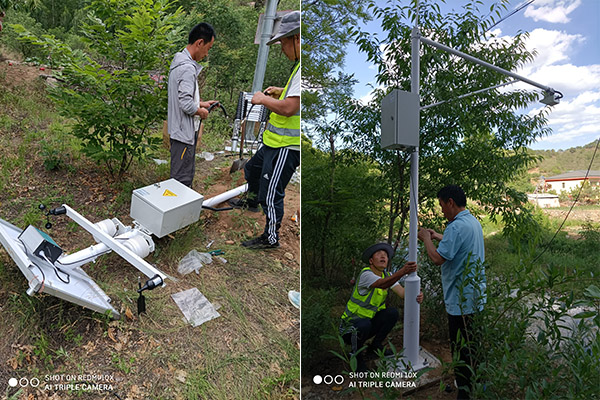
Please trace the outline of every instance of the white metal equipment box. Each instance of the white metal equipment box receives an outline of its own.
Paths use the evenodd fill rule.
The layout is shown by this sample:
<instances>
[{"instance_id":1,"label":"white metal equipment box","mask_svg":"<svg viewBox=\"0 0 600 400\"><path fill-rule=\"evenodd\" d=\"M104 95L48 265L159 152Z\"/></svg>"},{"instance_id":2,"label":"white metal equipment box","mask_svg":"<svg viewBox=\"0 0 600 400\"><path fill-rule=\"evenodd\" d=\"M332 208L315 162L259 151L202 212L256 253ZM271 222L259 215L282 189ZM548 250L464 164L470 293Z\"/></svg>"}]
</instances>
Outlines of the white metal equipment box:
<instances>
[{"instance_id":1,"label":"white metal equipment box","mask_svg":"<svg viewBox=\"0 0 600 400\"><path fill-rule=\"evenodd\" d=\"M165 181L134 190L132 195L130 216L142 226L159 238L198 221L204 197L198 193L174 179L170 179Z\"/></svg>"},{"instance_id":2,"label":"white metal equipment box","mask_svg":"<svg viewBox=\"0 0 600 400\"><path fill-rule=\"evenodd\" d=\"M381 139L380 144L383 149L409 149L419 146L419 98L417 94L394 89L386 97L382 99L381 108Z\"/></svg>"}]
</instances>

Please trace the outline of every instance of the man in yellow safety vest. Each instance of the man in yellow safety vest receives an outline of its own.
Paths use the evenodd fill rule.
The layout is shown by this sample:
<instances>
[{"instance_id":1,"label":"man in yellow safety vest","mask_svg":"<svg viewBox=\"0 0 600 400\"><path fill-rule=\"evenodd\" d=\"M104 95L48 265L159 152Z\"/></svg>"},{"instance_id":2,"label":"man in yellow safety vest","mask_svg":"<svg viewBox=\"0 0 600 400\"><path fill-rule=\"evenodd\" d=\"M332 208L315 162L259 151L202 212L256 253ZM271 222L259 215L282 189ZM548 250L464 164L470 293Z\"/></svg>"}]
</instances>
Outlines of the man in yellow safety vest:
<instances>
[{"instance_id":1,"label":"man in yellow safety vest","mask_svg":"<svg viewBox=\"0 0 600 400\"><path fill-rule=\"evenodd\" d=\"M267 44L271 45L277 42L281 42L282 51L289 60L296 63L284 88L270 87L263 92L255 92L251 103L264 105L272 112L263 135L263 145L244 167L245 177L248 183L248 195L243 199L231 199L230 204L237 208L247 208L252 211L261 205L266 217L266 224L263 234L256 238L243 242L243 246L252 249L266 249L279 247L279 230L284 212L284 203L285 189L300 162L300 96L301 92L300 79L300 11L293 11L283 16L278 32Z\"/></svg>"},{"instance_id":2,"label":"man in yellow safety vest","mask_svg":"<svg viewBox=\"0 0 600 400\"><path fill-rule=\"evenodd\" d=\"M366 352L371 354L383 349L383 342L399 318L398 309L386 307L385 301L390 287L399 297L404 298L405 290L398 282L401 277L417 270L417 262L408 262L401 268L392 274L385 271L393 255L393 249L388 243L378 243L366 249L363 254L362 260L370 265L361 271L355 285L353 293L341 318L340 333L347 344L351 344L353 354L361 349L369 338L374 337ZM366 366L363 351L357 354L358 370L365 370ZM420 293L415 300L421 304L424 295ZM385 350L384 355L391 355L391 351Z\"/></svg>"}]
</instances>

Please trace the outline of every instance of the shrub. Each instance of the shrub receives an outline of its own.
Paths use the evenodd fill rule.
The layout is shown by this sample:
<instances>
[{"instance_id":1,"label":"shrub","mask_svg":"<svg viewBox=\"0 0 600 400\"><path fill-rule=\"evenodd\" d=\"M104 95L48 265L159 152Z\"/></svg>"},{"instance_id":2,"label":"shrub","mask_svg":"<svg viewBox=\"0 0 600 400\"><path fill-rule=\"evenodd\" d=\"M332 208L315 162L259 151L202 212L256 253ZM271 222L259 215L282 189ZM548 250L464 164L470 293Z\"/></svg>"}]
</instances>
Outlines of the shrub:
<instances>
[{"instance_id":1,"label":"shrub","mask_svg":"<svg viewBox=\"0 0 600 400\"><path fill-rule=\"evenodd\" d=\"M0 43L7 47L7 48L20 54L25 58L30 58L36 56L37 52L36 46L31 43L19 40L20 35L16 30L12 28L12 24L27 26L30 32L34 35L38 36L43 33L41 24L27 14L27 13L15 10L8 10L4 22L4 28L0 36Z\"/></svg>"},{"instance_id":2,"label":"shrub","mask_svg":"<svg viewBox=\"0 0 600 400\"><path fill-rule=\"evenodd\" d=\"M14 26L24 42L35 45L50 57L53 63L64 66L60 77L65 83L49 91L63 115L74 120L73 134L82 140L82 152L96 161L105 165L111 175L121 178L128 169L134 159L143 159L158 148L161 139L150 135L166 117L166 85L159 79L154 80L152 76L164 74L170 62L170 55L176 51L174 45L181 36L181 29L175 23L181 11L169 12L170 4L163 0L133 0L117 2L109 0L95 0L89 7L88 21L82 27L82 33L94 54L83 54L50 35L43 35L39 38L21 26Z\"/></svg>"},{"instance_id":3,"label":"shrub","mask_svg":"<svg viewBox=\"0 0 600 400\"><path fill-rule=\"evenodd\" d=\"M338 326L340 322L339 315L334 316L332 313L332 305L336 303L336 298L338 292L335 288L329 289L313 289L314 285L303 283L302 292L302 320L301 329L302 367L304 371L308 371L315 366L319 365L322 360L324 355L328 354L329 350L336 348L334 344L323 339L323 336L329 335L336 336Z\"/></svg>"},{"instance_id":4,"label":"shrub","mask_svg":"<svg viewBox=\"0 0 600 400\"><path fill-rule=\"evenodd\" d=\"M597 381L600 371L600 341L597 334L600 324L597 312L579 313L573 320L569 315L569 309L582 304L599 306L599 298L576 302L570 292L552 296L547 289L544 280L522 284L515 297L508 295L515 283L497 281L494 285L495 296L488 296L489 303L485 311L476 321L478 344L478 357L481 361L476 370L477 381L474 386L474 397L479 399L518 398L535 399L592 398L597 390Z\"/></svg>"},{"instance_id":5,"label":"shrub","mask_svg":"<svg viewBox=\"0 0 600 400\"><path fill-rule=\"evenodd\" d=\"M302 169L302 208L303 212L302 237L303 244L302 255L303 270L310 274L318 272L322 277L321 283L334 282L340 279L347 281L360 267L360 256L363 250L375 242L381 240L381 235L385 212L385 205L380 195L385 188L380 175L373 163L366 160L351 159L352 154L336 153L334 167L331 155L320 150L312 148L305 139L302 145L303 164Z\"/></svg>"}]
</instances>

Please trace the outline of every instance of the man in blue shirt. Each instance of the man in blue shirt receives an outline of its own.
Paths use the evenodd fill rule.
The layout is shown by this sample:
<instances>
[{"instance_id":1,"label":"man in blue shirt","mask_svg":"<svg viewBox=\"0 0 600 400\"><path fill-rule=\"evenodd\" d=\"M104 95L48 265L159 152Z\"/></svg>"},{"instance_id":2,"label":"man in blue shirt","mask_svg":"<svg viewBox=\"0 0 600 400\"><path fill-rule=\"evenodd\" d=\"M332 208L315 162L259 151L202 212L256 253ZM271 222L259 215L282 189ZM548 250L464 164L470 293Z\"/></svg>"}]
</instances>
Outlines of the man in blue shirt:
<instances>
[{"instance_id":1,"label":"man in blue shirt","mask_svg":"<svg viewBox=\"0 0 600 400\"><path fill-rule=\"evenodd\" d=\"M420 228L418 238L424 243L429 258L437 265L441 265L442 283L446 310L448 315L450 340L453 352L459 352L460 358L466 365L455 368L456 383L459 388L457 399L468 399L471 388L471 370L469 366L474 369L475 365L471 357L473 350L473 335L471 327L474 314L484 309L486 284L484 265L485 257L483 234L480 223L466 208L466 195L459 186L450 185L441 189L437 195L444 217L449 221L443 235L431 229ZM440 241L437 249L433 242L433 238ZM469 345L460 346L461 339Z\"/></svg>"}]
</instances>

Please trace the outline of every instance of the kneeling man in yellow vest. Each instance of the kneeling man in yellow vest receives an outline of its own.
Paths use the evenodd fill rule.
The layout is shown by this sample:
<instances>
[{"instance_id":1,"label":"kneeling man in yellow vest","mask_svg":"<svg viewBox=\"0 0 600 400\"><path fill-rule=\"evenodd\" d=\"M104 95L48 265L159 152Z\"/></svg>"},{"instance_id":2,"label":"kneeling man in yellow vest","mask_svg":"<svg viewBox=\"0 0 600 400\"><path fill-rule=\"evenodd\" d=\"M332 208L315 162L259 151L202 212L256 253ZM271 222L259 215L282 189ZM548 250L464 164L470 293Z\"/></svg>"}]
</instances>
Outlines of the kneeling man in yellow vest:
<instances>
[{"instance_id":1,"label":"kneeling man in yellow vest","mask_svg":"<svg viewBox=\"0 0 600 400\"><path fill-rule=\"evenodd\" d=\"M363 347L368 339L373 338L372 342L367 349L367 355L371 355L379 350L383 350L383 342L399 318L398 309L387 307L385 303L389 289L395 292L399 297L404 298L405 290L398 282L401 277L417 270L417 262L408 262L392 275L385 271L393 255L393 249L388 243L378 243L366 249L363 254L362 260L370 265L362 270L355 284L353 293L342 316L342 321L340 327L340 333L347 344L351 344L353 354ZM366 370L364 351L357 354L358 370ZM422 291L414 301L421 303L423 299ZM391 355L391 350L385 350L384 355Z\"/></svg>"}]
</instances>

